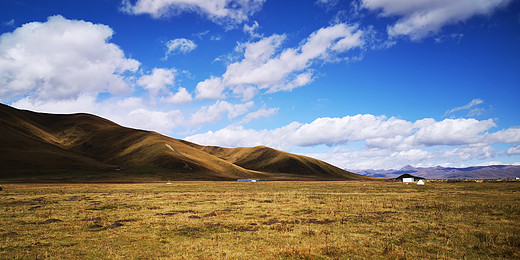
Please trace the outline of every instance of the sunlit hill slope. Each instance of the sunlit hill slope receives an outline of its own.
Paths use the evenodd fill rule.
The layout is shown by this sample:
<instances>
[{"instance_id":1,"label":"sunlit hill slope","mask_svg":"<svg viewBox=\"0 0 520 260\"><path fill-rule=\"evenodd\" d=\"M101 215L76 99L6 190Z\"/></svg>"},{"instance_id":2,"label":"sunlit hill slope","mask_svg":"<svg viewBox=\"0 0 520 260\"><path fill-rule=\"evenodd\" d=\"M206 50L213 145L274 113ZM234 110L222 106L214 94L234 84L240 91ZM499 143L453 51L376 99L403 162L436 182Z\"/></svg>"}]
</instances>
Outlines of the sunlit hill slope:
<instances>
[{"instance_id":1,"label":"sunlit hill slope","mask_svg":"<svg viewBox=\"0 0 520 260\"><path fill-rule=\"evenodd\" d=\"M233 149L210 146L202 146L185 141L164 136L154 132L139 130L123 127L108 120L89 114L72 114L68 115L39 113L13 108L0 103L0 179L15 181L111 181L124 182L178 180L231 180L239 178L257 178L271 180L301 179L306 180L343 180L366 179L367 177L348 172L316 159L287 153L266 147L238 148Z\"/></svg>"}]
</instances>

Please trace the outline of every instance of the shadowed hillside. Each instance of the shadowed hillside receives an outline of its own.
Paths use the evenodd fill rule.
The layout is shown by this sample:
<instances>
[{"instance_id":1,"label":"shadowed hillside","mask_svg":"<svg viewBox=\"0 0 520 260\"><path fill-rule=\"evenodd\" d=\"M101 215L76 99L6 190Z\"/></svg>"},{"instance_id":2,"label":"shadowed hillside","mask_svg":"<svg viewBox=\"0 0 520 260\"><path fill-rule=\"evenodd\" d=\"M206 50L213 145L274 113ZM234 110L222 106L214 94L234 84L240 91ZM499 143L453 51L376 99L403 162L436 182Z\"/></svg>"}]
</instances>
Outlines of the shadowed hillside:
<instances>
[{"instance_id":1,"label":"shadowed hillside","mask_svg":"<svg viewBox=\"0 0 520 260\"><path fill-rule=\"evenodd\" d=\"M123 127L103 118L87 114L56 115L20 110L0 104L0 179L16 181L151 181L176 180L231 180L239 178L284 179L337 180L364 179L369 178L348 172L316 159L287 153L266 147L240 148L233 149L216 147L206 147L185 141L167 137L154 132L139 130Z\"/></svg>"}]
</instances>

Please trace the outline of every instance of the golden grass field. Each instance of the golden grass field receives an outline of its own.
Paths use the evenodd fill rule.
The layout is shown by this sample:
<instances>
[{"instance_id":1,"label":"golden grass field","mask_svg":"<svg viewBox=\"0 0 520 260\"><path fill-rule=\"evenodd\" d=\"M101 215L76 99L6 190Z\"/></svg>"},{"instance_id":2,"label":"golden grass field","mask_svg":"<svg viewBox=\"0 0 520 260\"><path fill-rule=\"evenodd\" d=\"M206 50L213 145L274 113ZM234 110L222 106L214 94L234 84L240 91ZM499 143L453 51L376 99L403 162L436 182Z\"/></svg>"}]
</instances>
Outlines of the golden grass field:
<instances>
[{"instance_id":1,"label":"golden grass field","mask_svg":"<svg viewBox=\"0 0 520 260\"><path fill-rule=\"evenodd\" d=\"M187 182L135 184L16 184L2 185L3 189L0 193L0 259L208 259L358 259L520 259L520 182L488 183L451 183L429 182L424 186L403 183L350 181L346 182L271 182L249 183L221 182Z\"/></svg>"}]
</instances>

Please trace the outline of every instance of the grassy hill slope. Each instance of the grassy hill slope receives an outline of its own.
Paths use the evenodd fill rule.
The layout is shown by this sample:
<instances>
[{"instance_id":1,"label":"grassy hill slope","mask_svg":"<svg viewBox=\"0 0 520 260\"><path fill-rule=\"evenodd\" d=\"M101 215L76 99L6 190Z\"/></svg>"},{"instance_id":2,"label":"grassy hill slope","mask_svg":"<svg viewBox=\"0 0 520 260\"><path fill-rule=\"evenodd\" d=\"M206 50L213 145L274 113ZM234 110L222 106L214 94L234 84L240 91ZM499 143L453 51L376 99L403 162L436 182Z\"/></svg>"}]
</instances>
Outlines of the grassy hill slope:
<instances>
[{"instance_id":1,"label":"grassy hill slope","mask_svg":"<svg viewBox=\"0 0 520 260\"><path fill-rule=\"evenodd\" d=\"M62 138L59 128L55 124L64 120L73 121L77 119L81 120L82 115L72 115L68 117L30 112L17 110L0 104L0 138L1 142L0 149L0 166L1 174L10 176L22 173L32 172L39 173L51 171L76 170L82 170L86 169L97 170L108 169L116 167L70 151L66 149L67 143L70 139L66 138ZM98 123L104 122L101 119Z\"/></svg>"},{"instance_id":2,"label":"grassy hill slope","mask_svg":"<svg viewBox=\"0 0 520 260\"><path fill-rule=\"evenodd\" d=\"M206 147L185 141L167 137L154 132L139 130L123 127L103 118L87 114L56 115L20 110L0 104L0 178L7 179L25 178L25 180L37 181L45 177L50 180L58 180L76 178L83 180L141 181L176 179L183 180L230 180L240 178L285 179L361 179L366 177L348 172L318 160L307 157L290 154L266 147L240 148L231 149L216 147Z\"/></svg>"},{"instance_id":3,"label":"grassy hill slope","mask_svg":"<svg viewBox=\"0 0 520 260\"><path fill-rule=\"evenodd\" d=\"M339 168L319 160L304 156L292 154L281 151L271 148L263 146L240 148L235 148L231 149L213 146L201 147L201 150L247 169L277 174L291 174L322 179L341 179L345 178L352 179L366 179L365 176L358 175L347 172Z\"/></svg>"}]
</instances>

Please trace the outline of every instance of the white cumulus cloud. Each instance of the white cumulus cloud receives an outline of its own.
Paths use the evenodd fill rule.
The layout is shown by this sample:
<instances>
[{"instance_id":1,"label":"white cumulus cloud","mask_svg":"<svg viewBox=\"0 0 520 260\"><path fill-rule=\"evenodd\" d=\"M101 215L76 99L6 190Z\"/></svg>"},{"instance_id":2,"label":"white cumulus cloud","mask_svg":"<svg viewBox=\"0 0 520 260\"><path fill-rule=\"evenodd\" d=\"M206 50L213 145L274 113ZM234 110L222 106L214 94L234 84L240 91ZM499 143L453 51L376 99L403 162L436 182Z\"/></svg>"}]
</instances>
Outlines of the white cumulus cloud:
<instances>
[{"instance_id":1,"label":"white cumulus cloud","mask_svg":"<svg viewBox=\"0 0 520 260\"><path fill-rule=\"evenodd\" d=\"M384 116L377 116L366 114L364 115L346 116L342 118L319 118L308 124L303 124L294 134L294 139L295 145L302 146L311 146L323 144L330 146L351 142L366 140L369 142L374 139L379 140L392 140L396 137L404 137L410 135L413 130L413 123L392 117L388 118Z\"/></svg>"},{"instance_id":2,"label":"white cumulus cloud","mask_svg":"<svg viewBox=\"0 0 520 260\"><path fill-rule=\"evenodd\" d=\"M141 129L153 130L162 133L171 133L172 129L184 124L183 123L184 119L183 114L180 110L163 111L151 109L146 107L144 108L134 109L128 112L125 118L118 118L119 115L113 117L119 122L123 122L123 124L134 128Z\"/></svg>"},{"instance_id":3,"label":"white cumulus cloud","mask_svg":"<svg viewBox=\"0 0 520 260\"><path fill-rule=\"evenodd\" d=\"M496 150L492 147L488 145L474 144L476 145L471 145L458 147L453 149L442 152L442 157L447 159L452 158L456 160L467 160L476 158L477 159L485 159L494 158L496 154Z\"/></svg>"},{"instance_id":4,"label":"white cumulus cloud","mask_svg":"<svg viewBox=\"0 0 520 260\"><path fill-rule=\"evenodd\" d=\"M396 16L400 17L396 23L388 27L387 31L390 38L401 36L406 36L413 40L419 40L432 34L439 32L444 26L465 21L474 16L481 15L490 15L498 9L508 4L513 0L418 0L414 1L402 0L361 0L363 7L371 10L380 12L382 16Z\"/></svg>"},{"instance_id":5,"label":"white cumulus cloud","mask_svg":"<svg viewBox=\"0 0 520 260\"><path fill-rule=\"evenodd\" d=\"M144 87L150 94L151 101L156 99L160 97L159 101L168 103L181 104L188 103L192 101L192 97L190 93L185 88L179 87L177 93L173 93L168 89L174 85L175 75L177 71L174 69L154 68L151 74L142 76L137 80L137 84Z\"/></svg>"},{"instance_id":6,"label":"white cumulus cloud","mask_svg":"<svg viewBox=\"0 0 520 260\"><path fill-rule=\"evenodd\" d=\"M240 124L244 124L252 121L253 120L258 119L264 117L268 117L273 115L277 113L279 109L277 108L271 108L267 109L264 107L254 112L249 113L238 123Z\"/></svg>"},{"instance_id":7,"label":"white cumulus cloud","mask_svg":"<svg viewBox=\"0 0 520 260\"><path fill-rule=\"evenodd\" d=\"M520 145L515 145L511 147L507 150L507 154L510 155L520 155Z\"/></svg>"},{"instance_id":8,"label":"white cumulus cloud","mask_svg":"<svg viewBox=\"0 0 520 260\"><path fill-rule=\"evenodd\" d=\"M238 125L229 126L220 130L189 136L187 140L204 145L213 145L231 147L265 145L287 151L303 151L303 154L320 159L344 168L355 169L382 169L399 168L409 164L420 166L433 166L441 164L445 166L459 166L464 161L494 159L499 152L493 145L503 143L509 143L516 144L520 142L520 128L510 128L494 132L490 132L496 125L492 119L485 120L467 119L446 119L439 121L427 118L413 122L393 117L379 116L366 114L336 118L319 118L309 123L294 122L282 127L270 130L266 129L260 130L248 129ZM318 153L305 151L325 145L331 147L327 152ZM512 156L518 151L518 146L513 146L507 152Z\"/></svg>"},{"instance_id":9,"label":"white cumulus cloud","mask_svg":"<svg viewBox=\"0 0 520 260\"><path fill-rule=\"evenodd\" d=\"M184 88L180 87L177 92L178 93L172 94L171 94L168 96L161 99L161 101L169 103L179 104L183 104L188 103L192 101L192 97L190 93Z\"/></svg>"},{"instance_id":10,"label":"white cumulus cloud","mask_svg":"<svg viewBox=\"0 0 520 260\"><path fill-rule=\"evenodd\" d=\"M165 55L165 59L167 59L169 55L177 53L181 53L185 54L190 52L194 50L197 46L194 42L188 39L182 38L178 38L169 41L166 43L167 51Z\"/></svg>"},{"instance_id":11,"label":"white cumulus cloud","mask_svg":"<svg viewBox=\"0 0 520 260\"><path fill-rule=\"evenodd\" d=\"M363 115L347 116L340 118L319 118L310 123L303 124L295 122L299 126L295 128L292 123L291 136L285 138L284 143L289 143L291 148L297 146L302 147L323 145L334 146L363 141L369 148L394 149L407 150L420 147L443 146L451 146L475 144L487 144L499 142L508 143L520 142L520 129L512 128L492 133L487 132L496 125L492 119L485 120L467 119L446 119L439 121L429 118L419 120L412 122L393 117L377 116L365 114ZM265 141L268 143L275 143L280 139L273 135L268 135L274 139ZM277 129L272 131L280 133ZM244 145L242 140L239 145Z\"/></svg>"},{"instance_id":12,"label":"white cumulus cloud","mask_svg":"<svg viewBox=\"0 0 520 260\"><path fill-rule=\"evenodd\" d=\"M143 99L138 97L118 98L112 98L100 101L91 95L82 95L75 98L58 100L59 101L35 101L34 99L26 98L17 101L10 105L18 108L50 113L91 113L106 118L124 126L138 129L151 130L165 134L169 134L177 127L182 126L185 122L183 114L180 110L172 110L164 111L149 107Z\"/></svg>"},{"instance_id":13,"label":"white cumulus cloud","mask_svg":"<svg viewBox=\"0 0 520 260\"><path fill-rule=\"evenodd\" d=\"M296 48L290 48L279 50L286 36L275 34L255 42L250 42L240 45L238 49L243 52L243 59L228 65L225 73L219 78L214 78L201 82L200 88L211 89L211 95L203 95L208 98L212 96L219 98L224 97L223 91L227 88L233 89L234 93L244 93L244 97L251 97L252 87L271 93L282 91L290 91L295 88L309 84L313 79L313 70L309 67L318 62L327 62L335 60L337 56L350 50L364 46L363 32L355 26L351 26L342 23L322 28L310 34L301 45ZM209 82L213 83L210 88Z\"/></svg>"},{"instance_id":14,"label":"white cumulus cloud","mask_svg":"<svg viewBox=\"0 0 520 260\"><path fill-rule=\"evenodd\" d=\"M154 68L151 74L142 76L137 80L137 84L143 86L147 90L148 90L151 96L155 97L161 93L168 93L167 85L168 86L174 85L174 81L176 70L172 69Z\"/></svg>"},{"instance_id":15,"label":"white cumulus cloud","mask_svg":"<svg viewBox=\"0 0 520 260\"><path fill-rule=\"evenodd\" d=\"M212 77L210 78L198 83L195 91L197 100L198 99L222 99L226 97L223 93L225 87L222 82L221 78L216 77Z\"/></svg>"},{"instance_id":16,"label":"white cumulus cloud","mask_svg":"<svg viewBox=\"0 0 520 260\"><path fill-rule=\"evenodd\" d=\"M195 12L205 16L212 21L218 24L223 24L227 26L232 26L247 21L249 17L262 8L265 0L138 0L134 3L128 0L123 0L121 9L125 12L131 14L148 14L155 18L174 16L184 12Z\"/></svg>"},{"instance_id":17,"label":"white cumulus cloud","mask_svg":"<svg viewBox=\"0 0 520 260\"><path fill-rule=\"evenodd\" d=\"M190 120L190 125L198 125L212 123L220 121L225 113L230 120L244 114L255 104L251 101L243 104L232 104L228 102L219 100L215 104L208 106L204 106L200 108L197 112L193 114Z\"/></svg>"},{"instance_id":18,"label":"white cumulus cloud","mask_svg":"<svg viewBox=\"0 0 520 260\"><path fill-rule=\"evenodd\" d=\"M123 76L125 72L133 72L137 70L140 64L137 60L126 58L120 47L108 41L113 34L112 29L106 25L96 24L80 20L69 20L61 16L52 16L45 22L33 22L25 24L11 33L5 33L0 36L0 94L0 100L7 100L18 96L27 95L40 100L76 98L84 94L95 94L103 92L118 94L131 92L131 88Z\"/></svg>"},{"instance_id":19,"label":"white cumulus cloud","mask_svg":"<svg viewBox=\"0 0 520 260\"><path fill-rule=\"evenodd\" d=\"M260 130L246 129L242 126L238 125L232 125L217 131L208 131L207 133L194 135L184 138L186 140L204 145L212 145L228 147L248 147L262 145L289 151L294 144L290 141L293 132L302 124L295 122L280 128L269 130Z\"/></svg>"},{"instance_id":20,"label":"white cumulus cloud","mask_svg":"<svg viewBox=\"0 0 520 260\"><path fill-rule=\"evenodd\" d=\"M487 136L487 140L488 139L490 143L520 143L520 127L512 127L510 128L501 130L493 133L489 133Z\"/></svg>"},{"instance_id":21,"label":"white cumulus cloud","mask_svg":"<svg viewBox=\"0 0 520 260\"><path fill-rule=\"evenodd\" d=\"M475 119L448 119L438 122L432 119L424 119L416 122L415 127L418 131L412 136L410 136L413 146L423 146L446 145L456 145L480 143L484 143L486 137L485 133L496 125L492 119L484 120L480 121Z\"/></svg>"}]
</instances>

